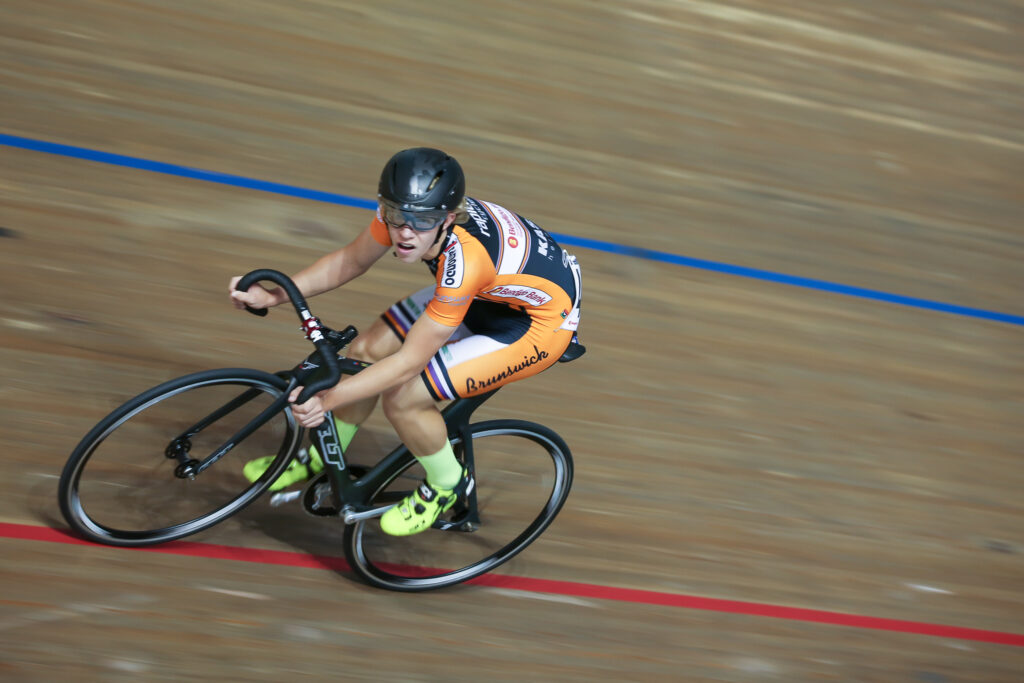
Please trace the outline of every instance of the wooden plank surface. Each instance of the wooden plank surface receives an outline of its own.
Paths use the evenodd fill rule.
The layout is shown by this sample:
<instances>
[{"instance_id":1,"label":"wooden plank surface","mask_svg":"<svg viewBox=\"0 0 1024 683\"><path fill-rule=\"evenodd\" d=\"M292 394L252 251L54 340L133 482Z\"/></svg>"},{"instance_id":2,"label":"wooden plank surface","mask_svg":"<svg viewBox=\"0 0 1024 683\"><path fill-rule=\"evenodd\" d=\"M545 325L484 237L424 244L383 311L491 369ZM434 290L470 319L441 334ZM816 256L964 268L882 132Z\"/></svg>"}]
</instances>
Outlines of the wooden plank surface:
<instances>
[{"instance_id":1,"label":"wooden plank surface","mask_svg":"<svg viewBox=\"0 0 1024 683\"><path fill-rule=\"evenodd\" d=\"M1024 315L1022 4L1018 2L858 3L760 0L512 3L198 2L12 0L0 5L0 133L362 198L372 197L380 165L397 148L422 144L444 147L463 161L472 195L506 204L558 233L1016 316ZM503 575L1024 634L1024 347L1021 326L583 248L573 248L585 268L584 359L503 391L480 414L540 420L564 435L577 457L577 479L567 508L540 541L499 572ZM418 596L382 593L334 571L4 538L1 677L12 680L425 680L1015 681L1024 667L1024 650L1012 645L625 601L477 586ZM0 358L5 380L0 388L0 523L61 528L55 479L74 444L106 411L159 381L204 368L243 365L275 370L305 351L286 312L261 320L234 313L223 294L230 276L260 266L292 272L359 232L370 216L365 210L4 145L0 147ZM194 541L336 557L338 529L296 511L258 505ZM326 321L364 326L394 299L426 282L425 271L386 262L345 290L312 301ZM367 458L395 440L377 415L354 445Z\"/></svg>"}]
</instances>

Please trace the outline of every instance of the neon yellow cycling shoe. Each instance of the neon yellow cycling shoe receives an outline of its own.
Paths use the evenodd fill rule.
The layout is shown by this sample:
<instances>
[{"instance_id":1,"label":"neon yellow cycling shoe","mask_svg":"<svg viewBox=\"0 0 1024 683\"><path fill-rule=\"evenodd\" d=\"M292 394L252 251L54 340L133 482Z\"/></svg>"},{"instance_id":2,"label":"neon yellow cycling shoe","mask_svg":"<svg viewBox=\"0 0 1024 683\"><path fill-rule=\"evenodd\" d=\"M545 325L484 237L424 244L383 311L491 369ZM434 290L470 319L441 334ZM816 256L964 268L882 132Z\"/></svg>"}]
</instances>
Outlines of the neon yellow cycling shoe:
<instances>
[{"instance_id":1,"label":"neon yellow cycling shoe","mask_svg":"<svg viewBox=\"0 0 1024 683\"><path fill-rule=\"evenodd\" d=\"M320 456L313 447L308 450L302 449L278 478L269 486L268 491L278 491L300 482L306 481L323 470L324 466ZM249 482L255 482L267 471L276 456L265 456L248 461L243 468L243 475Z\"/></svg>"},{"instance_id":2,"label":"neon yellow cycling shoe","mask_svg":"<svg viewBox=\"0 0 1024 683\"><path fill-rule=\"evenodd\" d=\"M473 479L465 468L462 479L453 490L435 487L424 481L408 496L383 514L380 522L382 530L389 535L406 536L419 533L431 527L440 515L452 508L458 499L467 495L473 486Z\"/></svg>"}]
</instances>

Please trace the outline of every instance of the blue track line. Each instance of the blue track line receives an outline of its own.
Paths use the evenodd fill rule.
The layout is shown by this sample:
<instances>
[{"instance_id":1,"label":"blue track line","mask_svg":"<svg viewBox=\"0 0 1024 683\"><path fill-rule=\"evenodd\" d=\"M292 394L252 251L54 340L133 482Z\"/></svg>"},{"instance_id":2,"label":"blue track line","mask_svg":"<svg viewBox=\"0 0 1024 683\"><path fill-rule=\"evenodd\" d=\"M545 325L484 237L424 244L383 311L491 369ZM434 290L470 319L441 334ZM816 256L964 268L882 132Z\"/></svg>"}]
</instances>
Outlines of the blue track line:
<instances>
[{"instance_id":1,"label":"blue track line","mask_svg":"<svg viewBox=\"0 0 1024 683\"><path fill-rule=\"evenodd\" d=\"M1024 316L1015 315L888 293L874 290L700 259L675 254L556 233L552 234L564 246L575 246L638 258L794 286L924 309L1024 326ZM0 145L188 178L341 205L372 210L376 208L376 201L239 176L214 172L134 157L0 133Z\"/></svg>"},{"instance_id":2,"label":"blue track line","mask_svg":"<svg viewBox=\"0 0 1024 683\"><path fill-rule=\"evenodd\" d=\"M302 198L367 209L376 209L376 202L333 193L311 190L299 187L209 171L67 145L37 140L4 134L0 134L0 144L29 150L166 174Z\"/></svg>"}]
</instances>

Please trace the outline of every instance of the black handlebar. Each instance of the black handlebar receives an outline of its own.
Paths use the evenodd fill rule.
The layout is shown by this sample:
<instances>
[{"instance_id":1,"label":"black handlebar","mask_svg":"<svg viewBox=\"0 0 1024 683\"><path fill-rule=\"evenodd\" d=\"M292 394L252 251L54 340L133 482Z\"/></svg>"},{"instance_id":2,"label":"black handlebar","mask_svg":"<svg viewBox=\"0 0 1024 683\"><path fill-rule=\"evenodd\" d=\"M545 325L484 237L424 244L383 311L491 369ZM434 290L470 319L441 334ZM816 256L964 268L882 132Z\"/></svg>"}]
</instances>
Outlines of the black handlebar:
<instances>
[{"instance_id":1,"label":"black handlebar","mask_svg":"<svg viewBox=\"0 0 1024 683\"><path fill-rule=\"evenodd\" d=\"M270 269L259 269L250 272L241 278L236 285L236 290L245 292L258 281L268 280L278 285L284 289L301 321L303 330L306 336L315 346L328 371L325 377L305 387L295 402L302 404L317 393L331 388L337 384L341 376L336 353L324 336L320 322L309 310L305 300L298 288L289 277L278 271ZM247 310L256 315L265 316L268 309L256 309L246 306Z\"/></svg>"}]
</instances>

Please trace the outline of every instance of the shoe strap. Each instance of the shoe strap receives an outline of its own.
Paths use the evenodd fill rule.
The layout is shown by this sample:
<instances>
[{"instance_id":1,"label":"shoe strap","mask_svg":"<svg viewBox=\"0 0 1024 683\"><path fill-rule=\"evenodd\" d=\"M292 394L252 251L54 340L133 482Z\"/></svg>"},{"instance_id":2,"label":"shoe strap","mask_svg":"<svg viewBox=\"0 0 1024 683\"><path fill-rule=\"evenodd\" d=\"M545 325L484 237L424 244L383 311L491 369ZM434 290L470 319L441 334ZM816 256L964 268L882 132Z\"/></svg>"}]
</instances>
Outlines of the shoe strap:
<instances>
[{"instance_id":1,"label":"shoe strap","mask_svg":"<svg viewBox=\"0 0 1024 683\"><path fill-rule=\"evenodd\" d=\"M432 502L438 497L438 492L425 481L419 485L417 490L420 498L426 502Z\"/></svg>"}]
</instances>

